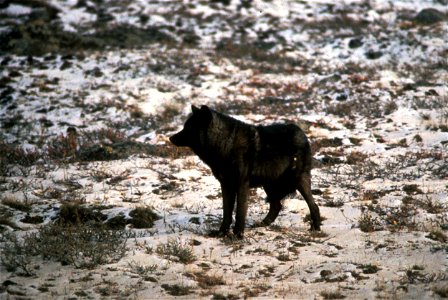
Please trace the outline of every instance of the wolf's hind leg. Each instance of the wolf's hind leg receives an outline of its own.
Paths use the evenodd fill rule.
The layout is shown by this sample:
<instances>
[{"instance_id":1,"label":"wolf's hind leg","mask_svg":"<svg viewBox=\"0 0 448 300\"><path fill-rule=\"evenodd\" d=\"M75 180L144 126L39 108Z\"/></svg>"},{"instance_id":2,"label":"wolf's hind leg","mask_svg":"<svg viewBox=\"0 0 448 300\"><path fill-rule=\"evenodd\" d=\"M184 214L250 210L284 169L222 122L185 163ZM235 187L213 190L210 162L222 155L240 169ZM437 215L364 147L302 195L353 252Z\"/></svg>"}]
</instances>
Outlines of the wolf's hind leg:
<instances>
[{"instance_id":1,"label":"wolf's hind leg","mask_svg":"<svg viewBox=\"0 0 448 300\"><path fill-rule=\"evenodd\" d=\"M270 186L264 186L264 189L267 195L267 199L270 205L269 212L263 220L261 224L267 226L275 221L279 213L282 208L281 200L289 194L295 190L291 191L280 185L273 186L269 185Z\"/></svg>"},{"instance_id":2,"label":"wolf's hind leg","mask_svg":"<svg viewBox=\"0 0 448 300\"><path fill-rule=\"evenodd\" d=\"M268 199L270 206L269 211L265 218L263 219L262 224L263 225L267 226L274 222L278 215L282 207L280 200L274 200Z\"/></svg>"},{"instance_id":3,"label":"wolf's hind leg","mask_svg":"<svg viewBox=\"0 0 448 300\"><path fill-rule=\"evenodd\" d=\"M300 177L299 178L299 182L298 189L301 194L304 198L308 206L310 211L311 221L311 230L320 230L320 225L321 223L319 207L316 204L313 198L311 191L311 175L308 173L302 173Z\"/></svg>"},{"instance_id":4,"label":"wolf's hind leg","mask_svg":"<svg viewBox=\"0 0 448 300\"><path fill-rule=\"evenodd\" d=\"M239 185L236 198L237 206L236 212L235 225L233 231L237 238L242 238L244 233L246 216L247 214L248 206L249 186L249 182L244 181Z\"/></svg>"}]
</instances>

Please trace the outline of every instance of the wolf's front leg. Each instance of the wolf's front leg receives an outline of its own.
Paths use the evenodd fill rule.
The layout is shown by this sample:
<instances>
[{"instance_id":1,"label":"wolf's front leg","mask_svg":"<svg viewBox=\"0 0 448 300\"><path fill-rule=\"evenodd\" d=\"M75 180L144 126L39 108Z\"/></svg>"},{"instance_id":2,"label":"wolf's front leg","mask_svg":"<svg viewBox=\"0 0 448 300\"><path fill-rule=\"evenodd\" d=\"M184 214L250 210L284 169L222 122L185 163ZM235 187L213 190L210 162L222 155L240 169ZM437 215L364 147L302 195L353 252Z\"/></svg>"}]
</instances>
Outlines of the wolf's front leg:
<instances>
[{"instance_id":1,"label":"wolf's front leg","mask_svg":"<svg viewBox=\"0 0 448 300\"><path fill-rule=\"evenodd\" d=\"M237 203L236 220L234 229L234 233L238 238L242 238L244 233L245 223L248 207L249 184L249 182L244 181L239 185L237 193Z\"/></svg>"},{"instance_id":2,"label":"wolf's front leg","mask_svg":"<svg viewBox=\"0 0 448 300\"><path fill-rule=\"evenodd\" d=\"M221 187L223 200L223 218L222 223L219 230L219 233L223 235L227 234L229 229L232 222L232 215L234 208L236 197L236 193L235 188L233 185L225 183L221 183Z\"/></svg>"}]
</instances>

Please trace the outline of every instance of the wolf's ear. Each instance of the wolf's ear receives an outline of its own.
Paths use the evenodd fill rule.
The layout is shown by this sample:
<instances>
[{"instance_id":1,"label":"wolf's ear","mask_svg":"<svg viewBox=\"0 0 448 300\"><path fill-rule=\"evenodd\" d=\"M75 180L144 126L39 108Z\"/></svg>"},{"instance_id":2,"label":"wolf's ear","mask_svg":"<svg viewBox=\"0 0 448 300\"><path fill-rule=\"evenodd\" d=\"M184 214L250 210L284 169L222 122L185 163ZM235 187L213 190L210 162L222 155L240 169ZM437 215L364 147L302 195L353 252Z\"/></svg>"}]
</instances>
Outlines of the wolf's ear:
<instances>
[{"instance_id":1,"label":"wolf's ear","mask_svg":"<svg viewBox=\"0 0 448 300\"><path fill-rule=\"evenodd\" d=\"M204 105L202 105L200 109L201 116L205 119L203 120L207 120L207 122L211 121L212 117L212 112L208 106Z\"/></svg>"},{"instance_id":2,"label":"wolf's ear","mask_svg":"<svg viewBox=\"0 0 448 300\"><path fill-rule=\"evenodd\" d=\"M191 105L191 108L193 113L197 113L200 109L194 105Z\"/></svg>"},{"instance_id":3,"label":"wolf's ear","mask_svg":"<svg viewBox=\"0 0 448 300\"><path fill-rule=\"evenodd\" d=\"M202 105L200 110L202 111L200 112L206 113L204 112L210 113L210 108L206 105Z\"/></svg>"}]
</instances>

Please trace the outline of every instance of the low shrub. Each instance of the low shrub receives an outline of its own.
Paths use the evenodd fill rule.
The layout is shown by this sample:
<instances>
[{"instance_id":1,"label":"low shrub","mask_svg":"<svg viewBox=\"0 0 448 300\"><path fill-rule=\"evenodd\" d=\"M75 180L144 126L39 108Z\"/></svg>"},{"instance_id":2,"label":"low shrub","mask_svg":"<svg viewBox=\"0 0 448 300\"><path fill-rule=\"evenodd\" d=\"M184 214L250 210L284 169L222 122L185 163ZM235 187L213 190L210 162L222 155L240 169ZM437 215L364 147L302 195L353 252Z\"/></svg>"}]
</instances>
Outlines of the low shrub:
<instances>
[{"instance_id":1,"label":"low shrub","mask_svg":"<svg viewBox=\"0 0 448 300\"><path fill-rule=\"evenodd\" d=\"M93 268L99 265L115 262L122 258L126 251L126 242L131 234L124 230L110 230L101 223L92 223L88 224L80 224L76 226L71 225L51 224L43 226L36 232L25 234L21 239L13 233L8 234L4 236L3 241L0 247L0 261L9 272L17 272L26 275L32 275L34 268L32 263L33 257L40 256L44 259L60 262L64 265L72 265L78 268Z\"/></svg>"},{"instance_id":2,"label":"low shrub","mask_svg":"<svg viewBox=\"0 0 448 300\"><path fill-rule=\"evenodd\" d=\"M158 220L161 218L149 207L138 207L130 212L129 215L132 218L127 222L131 224L132 224L134 228L150 228L154 225L154 221Z\"/></svg>"},{"instance_id":3,"label":"low shrub","mask_svg":"<svg viewBox=\"0 0 448 300\"><path fill-rule=\"evenodd\" d=\"M363 213L359 219L358 221L359 223L360 230L364 232L371 232L376 231L381 229L381 226L379 220L368 213Z\"/></svg>"},{"instance_id":4,"label":"low shrub","mask_svg":"<svg viewBox=\"0 0 448 300\"><path fill-rule=\"evenodd\" d=\"M169 239L166 243L162 243L158 245L155 252L161 255L167 256L168 259L173 259L185 264L191 263L196 260L196 256L194 255L192 247L186 243L182 243L179 239Z\"/></svg>"}]
</instances>

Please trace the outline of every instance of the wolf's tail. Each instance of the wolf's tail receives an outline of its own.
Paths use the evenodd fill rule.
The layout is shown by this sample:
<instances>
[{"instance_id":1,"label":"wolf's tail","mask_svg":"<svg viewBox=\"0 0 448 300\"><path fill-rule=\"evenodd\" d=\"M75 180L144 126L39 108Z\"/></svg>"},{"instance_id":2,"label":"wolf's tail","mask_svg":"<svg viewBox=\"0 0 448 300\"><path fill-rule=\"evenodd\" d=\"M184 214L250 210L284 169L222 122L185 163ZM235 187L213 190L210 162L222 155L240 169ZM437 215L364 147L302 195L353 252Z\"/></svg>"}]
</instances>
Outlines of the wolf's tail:
<instances>
[{"instance_id":1,"label":"wolf's tail","mask_svg":"<svg viewBox=\"0 0 448 300\"><path fill-rule=\"evenodd\" d=\"M312 153L311 146L308 140L303 131L299 130L296 134L295 137L296 153L294 157L295 168L299 175L303 173L307 173L311 172L313 160L312 157Z\"/></svg>"},{"instance_id":2,"label":"wolf's tail","mask_svg":"<svg viewBox=\"0 0 448 300\"><path fill-rule=\"evenodd\" d=\"M303 172L307 172L307 173L311 172L312 166L312 152L310 144L308 140L307 140L304 146L303 153L302 161L303 167Z\"/></svg>"}]
</instances>

